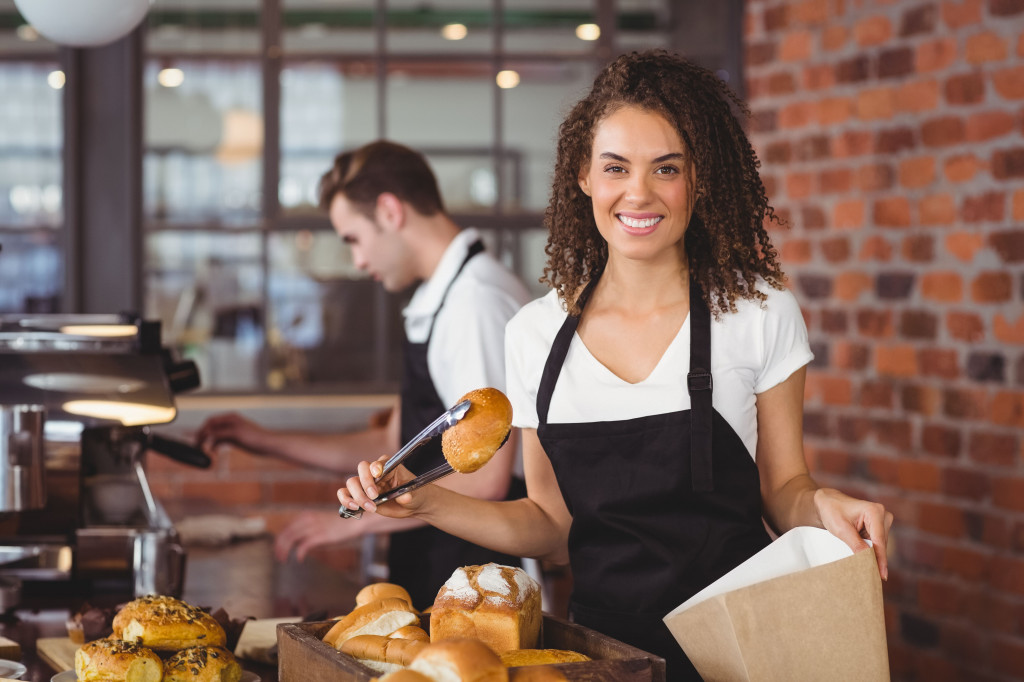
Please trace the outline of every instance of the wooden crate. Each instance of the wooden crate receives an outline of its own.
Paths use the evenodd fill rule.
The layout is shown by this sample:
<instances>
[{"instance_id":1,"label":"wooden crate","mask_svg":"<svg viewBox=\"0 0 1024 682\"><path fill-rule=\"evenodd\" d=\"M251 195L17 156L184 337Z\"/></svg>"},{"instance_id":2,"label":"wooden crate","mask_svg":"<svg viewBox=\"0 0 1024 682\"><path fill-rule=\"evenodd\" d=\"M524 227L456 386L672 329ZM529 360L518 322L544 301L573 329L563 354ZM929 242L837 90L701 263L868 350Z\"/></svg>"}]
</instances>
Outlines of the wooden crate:
<instances>
[{"instance_id":1,"label":"wooden crate","mask_svg":"<svg viewBox=\"0 0 1024 682\"><path fill-rule=\"evenodd\" d=\"M592 661L554 665L571 681L602 682L665 682L665 663L663 659L589 629L544 613L541 648L568 649L588 655ZM370 682L376 673L321 640L334 621L313 623L295 623L278 625L278 682Z\"/></svg>"}]
</instances>

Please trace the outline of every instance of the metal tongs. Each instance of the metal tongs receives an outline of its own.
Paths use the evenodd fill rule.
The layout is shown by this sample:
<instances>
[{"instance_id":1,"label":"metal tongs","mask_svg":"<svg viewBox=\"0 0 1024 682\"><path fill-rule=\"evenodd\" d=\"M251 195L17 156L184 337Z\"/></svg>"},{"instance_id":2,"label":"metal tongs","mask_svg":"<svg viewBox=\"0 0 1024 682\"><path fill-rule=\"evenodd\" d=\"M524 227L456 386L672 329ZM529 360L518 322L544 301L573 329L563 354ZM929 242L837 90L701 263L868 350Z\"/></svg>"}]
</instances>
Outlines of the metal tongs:
<instances>
[{"instance_id":1,"label":"metal tongs","mask_svg":"<svg viewBox=\"0 0 1024 682\"><path fill-rule=\"evenodd\" d=\"M406 444L386 461L380 475L375 478L375 482L380 481L406 459L416 448L441 434L462 419L468 411L471 404L471 400L464 400L442 414ZM418 489L452 473L454 469L447 461L432 470L418 476L404 485L385 492L372 501L376 504L380 504L401 495ZM341 518L361 518L363 509L352 511L341 505L338 512Z\"/></svg>"}]
</instances>

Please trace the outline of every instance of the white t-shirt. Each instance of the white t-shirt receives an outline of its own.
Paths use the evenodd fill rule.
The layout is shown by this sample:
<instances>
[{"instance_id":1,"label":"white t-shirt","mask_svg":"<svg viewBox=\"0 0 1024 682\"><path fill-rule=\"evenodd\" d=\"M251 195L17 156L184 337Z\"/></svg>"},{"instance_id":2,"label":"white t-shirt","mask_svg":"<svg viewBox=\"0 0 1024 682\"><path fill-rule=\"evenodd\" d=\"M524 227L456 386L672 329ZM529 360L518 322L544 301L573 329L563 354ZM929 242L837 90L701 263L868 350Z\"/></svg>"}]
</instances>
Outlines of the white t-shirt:
<instances>
[{"instance_id":1,"label":"white t-shirt","mask_svg":"<svg viewBox=\"0 0 1024 682\"><path fill-rule=\"evenodd\" d=\"M531 296L519 279L486 251L473 257L455 280L441 307L445 291L465 259L470 245L481 237L477 230L470 228L461 231L447 248L432 276L418 287L403 312L406 337L413 343L426 343L433 317L437 313L427 354L428 366L432 380L442 402L449 407L468 391L488 387L505 391L504 337L506 324Z\"/></svg>"},{"instance_id":2,"label":"white t-shirt","mask_svg":"<svg viewBox=\"0 0 1024 682\"><path fill-rule=\"evenodd\" d=\"M781 292L764 283L758 288L769 297L764 303L743 299L736 302L737 312L711 319L711 368L713 379L713 406L739 435L753 458L756 452L757 434L755 395L779 384L814 357L809 348L806 326L795 297L787 290ZM691 409L685 378L689 369L690 321L688 317L649 377L633 385L616 376L590 353L578 335L574 335L553 392L547 423L580 423L621 420ZM544 366L556 335L567 315L554 290L545 296L528 303L510 322L506 330L508 394L513 409L515 427L538 428L537 395Z\"/></svg>"}]
</instances>

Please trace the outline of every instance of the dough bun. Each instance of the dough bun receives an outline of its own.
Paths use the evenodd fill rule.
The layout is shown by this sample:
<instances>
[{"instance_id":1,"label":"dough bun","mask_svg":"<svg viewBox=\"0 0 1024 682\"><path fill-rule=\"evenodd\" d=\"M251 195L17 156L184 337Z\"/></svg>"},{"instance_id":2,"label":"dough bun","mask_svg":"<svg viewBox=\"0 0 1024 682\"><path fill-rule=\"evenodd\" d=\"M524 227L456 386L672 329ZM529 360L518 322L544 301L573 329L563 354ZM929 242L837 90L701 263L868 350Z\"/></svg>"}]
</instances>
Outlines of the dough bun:
<instances>
[{"instance_id":1,"label":"dough bun","mask_svg":"<svg viewBox=\"0 0 1024 682\"><path fill-rule=\"evenodd\" d=\"M164 671L163 664L159 656L152 650L138 644L116 639L101 639L84 644L75 653L75 673L79 682L161 682Z\"/></svg>"},{"instance_id":2,"label":"dough bun","mask_svg":"<svg viewBox=\"0 0 1024 682\"><path fill-rule=\"evenodd\" d=\"M394 638L418 641L429 642L430 638L427 632L421 627L414 625L410 625L399 628L388 636Z\"/></svg>"},{"instance_id":3,"label":"dough bun","mask_svg":"<svg viewBox=\"0 0 1024 682\"><path fill-rule=\"evenodd\" d=\"M419 624L419 618L411 605L406 600L395 598L385 598L360 606L336 622L324 636L323 641L340 650L346 640L361 635L369 634L386 636L405 626Z\"/></svg>"},{"instance_id":4,"label":"dough bun","mask_svg":"<svg viewBox=\"0 0 1024 682\"><path fill-rule=\"evenodd\" d=\"M445 641L430 644L415 657L409 666L411 670L422 673L432 680L458 680L462 682L508 682L508 671L499 658L487 645L476 639L450 639Z\"/></svg>"},{"instance_id":5,"label":"dough bun","mask_svg":"<svg viewBox=\"0 0 1024 682\"><path fill-rule=\"evenodd\" d=\"M377 679L377 682L435 682L435 680L421 673L408 669L403 669L389 673Z\"/></svg>"},{"instance_id":6,"label":"dough bun","mask_svg":"<svg viewBox=\"0 0 1024 682\"><path fill-rule=\"evenodd\" d=\"M509 667L525 666L580 662L592 660L588 656L571 650L549 649L521 649L504 652L500 655L502 662Z\"/></svg>"},{"instance_id":7,"label":"dough bun","mask_svg":"<svg viewBox=\"0 0 1024 682\"><path fill-rule=\"evenodd\" d=\"M121 609L115 617L112 624L114 636L127 641L139 643L146 647L163 652L177 651L194 646L226 646L226 635L224 629L210 614L175 598L164 596L145 596L130 602Z\"/></svg>"},{"instance_id":8,"label":"dough bun","mask_svg":"<svg viewBox=\"0 0 1024 682\"><path fill-rule=\"evenodd\" d=\"M499 390L492 388L485 388L472 391L464 395L458 402L469 400L471 404L468 410L461 420L442 433L442 448L445 458L455 471L462 473L470 473L479 469L487 463L506 440L511 429L512 417L512 407L507 397Z\"/></svg>"},{"instance_id":9,"label":"dough bun","mask_svg":"<svg viewBox=\"0 0 1024 682\"><path fill-rule=\"evenodd\" d=\"M381 582L368 584L358 592L355 599L357 607L376 601L387 598L396 598L403 599L412 605L412 599L406 589L399 585L393 583Z\"/></svg>"},{"instance_id":10,"label":"dough bun","mask_svg":"<svg viewBox=\"0 0 1024 682\"><path fill-rule=\"evenodd\" d=\"M426 642L407 639L393 638L382 635L360 635L346 640L341 646L340 651L351 656L367 667L379 673L389 673L408 666L419 652L430 644Z\"/></svg>"},{"instance_id":11,"label":"dough bun","mask_svg":"<svg viewBox=\"0 0 1024 682\"><path fill-rule=\"evenodd\" d=\"M434 603L430 618L431 643L457 638L477 638L496 652L501 653L516 649L531 649L537 647L542 621L540 585L521 568L490 563L480 566L468 566L457 569L439 591Z\"/></svg>"},{"instance_id":12,"label":"dough bun","mask_svg":"<svg viewBox=\"0 0 1024 682\"><path fill-rule=\"evenodd\" d=\"M196 646L181 650L169 658L164 664L164 675L163 682L239 682L242 675L241 667L232 653L223 647Z\"/></svg>"}]
</instances>

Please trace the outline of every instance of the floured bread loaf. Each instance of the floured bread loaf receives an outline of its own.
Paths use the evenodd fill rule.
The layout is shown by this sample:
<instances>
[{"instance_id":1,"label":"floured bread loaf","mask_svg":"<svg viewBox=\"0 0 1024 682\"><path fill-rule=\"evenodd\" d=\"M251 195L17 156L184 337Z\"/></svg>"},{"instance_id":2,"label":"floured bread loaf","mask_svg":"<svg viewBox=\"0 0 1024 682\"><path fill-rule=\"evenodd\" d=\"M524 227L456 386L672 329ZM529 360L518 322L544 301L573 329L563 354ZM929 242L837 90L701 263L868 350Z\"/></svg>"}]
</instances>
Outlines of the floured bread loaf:
<instances>
[{"instance_id":1,"label":"floured bread loaf","mask_svg":"<svg viewBox=\"0 0 1024 682\"><path fill-rule=\"evenodd\" d=\"M241 667L231 652L222 647L210 647L198 646L181 650L165 661L163 682L239 682L242 674Z\"/></svg>"},{"instance_id":2,"label":"floured bread loaf","mask_svg":"<svg viewBox=\"0 0 1024 682\"><path fill-rule=\"evenodd\" d=\"M165 596L145 596L130 602L121 609L115 617L112 624L115 637L132 642L136 642L157 651L176 651L195 646L226 646L226 635L224 629L211 615L178 599Z\"/></svg>"},{"instance_id":3,"label":"floured bread loaf","mask_svg":"<svg viewBox=\"0 0 1024 682\"><path fill-rule=\"evenodd\" d=\"M163 663L157 654L151 650L138 644L116 639L100 639L85 644L75 652L75 672L79 682L160 682L163 676Z\"/></svg>"},{"instance_id":4,"label":"floured bread loaf","mask_svg":"<svg viewBox=\"0 0 1024 682\"><path fill-rule=\"evenodd\" d=\"M406 600L395 598L386 598L360 606L336 622L324 636L322 640L338 649L349 639L359 635L369 634L386 636L407 625L418 625L419 619L412 606Z\"/></svg>"},{"instance_id":5,"label":"floured bread loaf","mask_svg":"<svg viewBox=\"0 0 1024 682\"><path fill-rule=\"evenodd\" d=\"M439 591L431 610L430 623L431 643L454 638L477 638L499 654L514 649L531 649L537 646L542 621L540 585L520 568L489 563L481 566L469 566L457 569Z\"/></svg>"}]
</instances>

